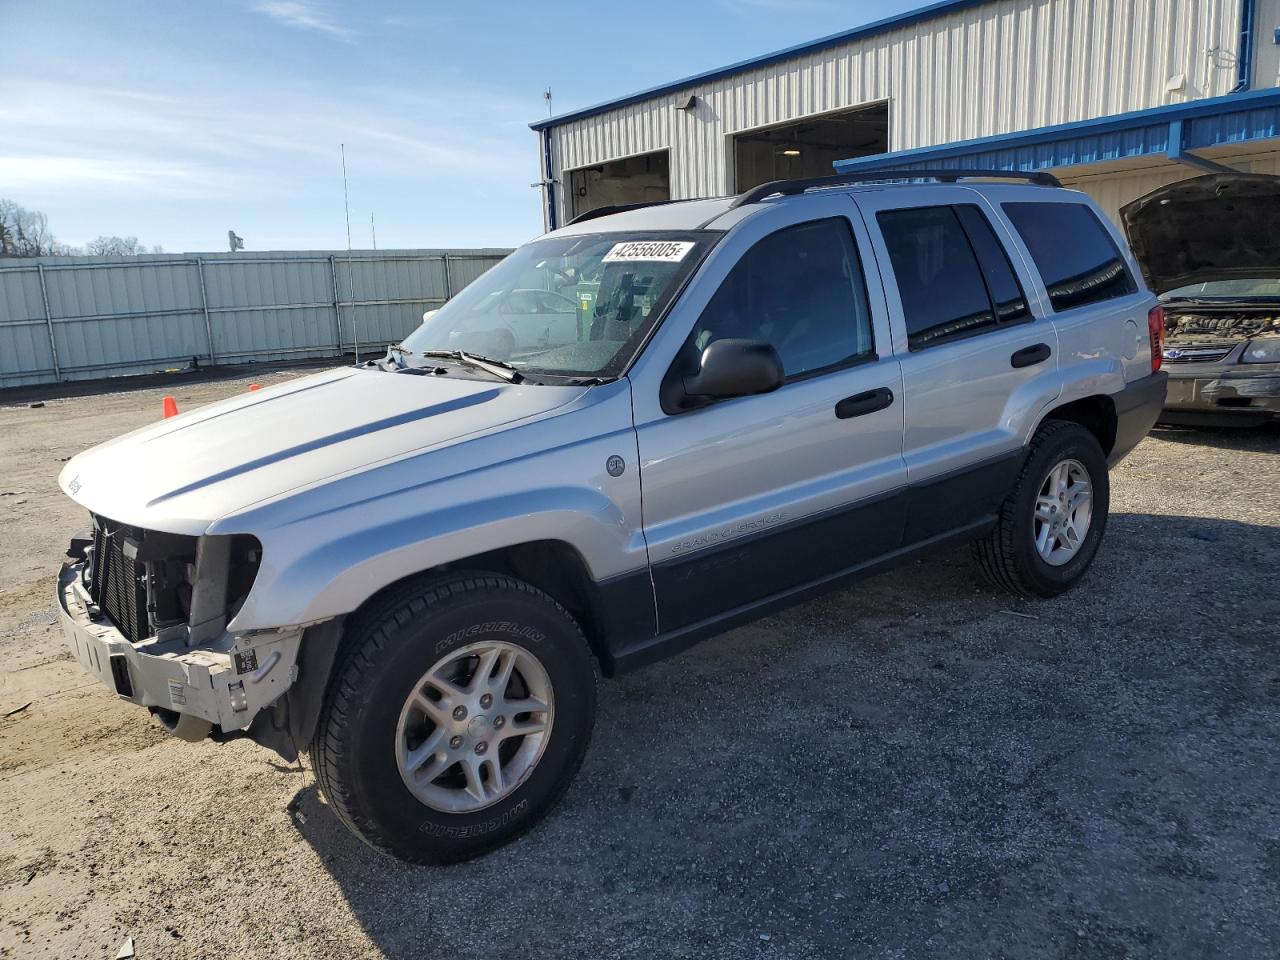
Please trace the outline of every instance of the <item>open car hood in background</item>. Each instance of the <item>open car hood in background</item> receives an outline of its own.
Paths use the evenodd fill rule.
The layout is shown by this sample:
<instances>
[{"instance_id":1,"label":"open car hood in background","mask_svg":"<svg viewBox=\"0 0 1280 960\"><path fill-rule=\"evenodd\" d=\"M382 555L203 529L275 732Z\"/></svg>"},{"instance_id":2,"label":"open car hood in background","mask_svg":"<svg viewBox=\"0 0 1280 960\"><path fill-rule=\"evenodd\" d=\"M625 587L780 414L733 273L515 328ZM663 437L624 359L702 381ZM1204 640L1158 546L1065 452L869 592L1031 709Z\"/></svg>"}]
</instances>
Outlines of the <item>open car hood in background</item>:
<instances>
[{"instance_id":1,"label":"open car hood in background","mask_svg":"<svg viewBox=\"0 0 1280 960\"><path fill-rule=\"evenodd\" d=\"M1125 233L1150 289L1159 294L1192 283L1233 279L1280 278L1280 177L1242 173L1208 175L1170 184L1124 206L1120 211Z\"/></svg>"}]
</instances>

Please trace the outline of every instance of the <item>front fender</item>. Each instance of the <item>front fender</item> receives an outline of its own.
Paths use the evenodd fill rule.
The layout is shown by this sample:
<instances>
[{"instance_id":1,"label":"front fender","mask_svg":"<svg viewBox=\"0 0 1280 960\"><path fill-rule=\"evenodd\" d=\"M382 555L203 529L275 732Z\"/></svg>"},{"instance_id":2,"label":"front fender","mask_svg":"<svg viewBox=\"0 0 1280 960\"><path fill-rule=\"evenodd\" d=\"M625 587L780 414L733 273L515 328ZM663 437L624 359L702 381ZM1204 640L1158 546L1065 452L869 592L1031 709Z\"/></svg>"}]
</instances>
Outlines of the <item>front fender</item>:
<instances>
[{"instance_id":1,"label":"front fender","mask_svg":"<svg viewBox=\"0 0 1280 960\"><path fill-rule=\"evenodd\" d=\"M641 522L637 443L627 381L596 388L572 409L542 421L373 468L221 520L209 532L253 534L262 543L262 559L252 590L228 627L239 631L309 623L352 612L382 588L416 573L493 550L541 540L562 541L578 552L594 580L603 580L646 567L647 557Z\"/></svg>"},{"instance_id":2,"label":"front fender","mask_svg":"<svg viewBox=\"0 0 1280 960\"><path fill-rule=\"evenodd\" d=\"M275 624L299 624L315 622L351 612L384 587L417 572L493 550L533 541L552 540L568 543L584 558L592 578L599 580L626 571L618 561L630 557L630 567L643 567L646 561L643 541L638 529L633 535L623 510L600 491L583 488L555 487L424 510L310 541L304 550L291 549L286 539L276 544L269 535L263 542L263 565L248 599L228 628L234 631L265 628Z\"/></svg>"}]
</instances>

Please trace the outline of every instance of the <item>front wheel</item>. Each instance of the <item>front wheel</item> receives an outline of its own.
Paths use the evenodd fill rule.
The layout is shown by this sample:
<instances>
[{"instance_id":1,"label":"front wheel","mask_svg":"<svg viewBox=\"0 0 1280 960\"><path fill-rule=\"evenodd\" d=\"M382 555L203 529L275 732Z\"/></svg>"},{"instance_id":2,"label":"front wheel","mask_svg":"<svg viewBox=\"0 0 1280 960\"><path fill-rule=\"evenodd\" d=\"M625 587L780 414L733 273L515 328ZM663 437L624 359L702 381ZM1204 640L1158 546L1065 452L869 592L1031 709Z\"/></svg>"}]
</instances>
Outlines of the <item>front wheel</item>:
<instances>
[{"instance_id":1,"label":"front wheel","mask_svg":"<svg viewBox=\"0 0 1280 960\"><path fill-rule=\"evenodd\" d=\"M1019 596L1048 598L1062 593L1074 586L1090 566L1104 534L1109 508L1109 477L1105 456L1095 436L1081 425L1064 421L1047 421L1034 435L1016 485L1002 506L996 528L974 543L974 552L980 571L989 582Z\"/></svg>"},{"instance_id":2,"label":"front wheel","mask_svg":"<svg viewBox=\"0 0 1280 960\"><path fill-rule=\"evenodd\" d=\"M575 621L556 601L519 580L487 574L462 575L409 587L351 623L344 658L332 681L312 750L319 784L336 812L356 834L376 848L412 863L446 863L469 859L515 838L548 812L566 788L583 760L594 719L596 687L595 662Z\"/></svg>"}]
</instances>

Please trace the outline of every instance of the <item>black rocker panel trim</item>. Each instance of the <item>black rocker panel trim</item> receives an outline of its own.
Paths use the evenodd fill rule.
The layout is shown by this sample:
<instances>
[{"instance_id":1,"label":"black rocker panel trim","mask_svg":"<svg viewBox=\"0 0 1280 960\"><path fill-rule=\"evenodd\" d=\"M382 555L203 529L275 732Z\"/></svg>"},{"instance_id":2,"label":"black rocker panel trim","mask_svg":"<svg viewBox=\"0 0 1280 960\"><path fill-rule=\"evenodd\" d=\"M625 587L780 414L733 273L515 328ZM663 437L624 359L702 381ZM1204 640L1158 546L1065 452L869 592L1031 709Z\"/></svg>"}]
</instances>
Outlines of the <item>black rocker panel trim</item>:
<instances>
[{"instance_id":1,"label":"black rocker panel trim","mask_svg":"<svg viewBox=\"0 0 1280 960\"><path fill-rule=\"evenodd\" d=\"M652 567L652 595L640 581L640 574L629 575L632 585L615 587L608 627L605 631L605 670L611 674L663 659L703 639L887 568L936 547L973 538L994 526L999 508L1015 480L1026 450L1021 449L956 472L778 528L773 528ZM653 623L644 602L656 597L660 632L645 633Z\"/></svg>"},{"instance_id":2,"label":"black rocker panel trim","mask_svg":"<svg viewBox=\"0 0 1280 960\"><path fill-rule=\"evenodd\" d=\"M899 490L743 537L652 566L660 630L668 632L786 590L809 583L891 551L901 544L907 504L906 490Z\"/></svg>"},{"instance_id":3,"label":"black rocker panel trim","mask_svg":"<svg viewBox=\"0 0 1280 960\"><path fill-rule=\"evenodd\" d=\"M909 486L909 502L904 543L909 544L930 539L953 528L964 526L977 519L989 516L993 518L1012 488L1026 454L1025 449L1021 448L1011 453L992 458L970 467Z\"/></svg>"},{"instance_id":4,"label":"black rocker panel trim","mask_svg":"<svg viewBox=\"0 0 1280 960\"><path fill-rule=\"evenodd\" d=\"M928 551L969 540L988 530L996 521L992 516L912 545L903 547L809 583L803 584L723 612L673 631L662 633L643 642L612 649L609 658L610 675L618 675L676 655L700 641L762 618L827 592L840 588L898 565Z\"/></svg>"},{"instance_id":5,"label":"black rocker panel trim","mask_svg":"<svg viewBox=\"0 0 1280 960\"><path fill-rule=\"evenodd\" d=\"M653 584L648 567L629 573L620 575L595 583L591 601L596 636L601 642L593 645L601 661L601 668L606 676L613 675L613 651L652 641L658 630Z\"/></svg>"}]
</instances>

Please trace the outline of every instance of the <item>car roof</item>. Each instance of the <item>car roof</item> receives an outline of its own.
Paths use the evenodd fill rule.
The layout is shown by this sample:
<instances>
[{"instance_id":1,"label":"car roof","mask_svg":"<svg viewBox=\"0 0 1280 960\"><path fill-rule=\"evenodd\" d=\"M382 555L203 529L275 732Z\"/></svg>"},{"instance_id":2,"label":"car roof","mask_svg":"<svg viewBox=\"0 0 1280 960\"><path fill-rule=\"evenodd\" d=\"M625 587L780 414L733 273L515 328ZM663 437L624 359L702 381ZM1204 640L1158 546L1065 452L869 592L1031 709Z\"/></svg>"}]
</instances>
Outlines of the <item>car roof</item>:
<instances>
[{"instance_id":1,"label":"car roof","mask_svg":"<svg viewBox=\"0 0 1280 960\"><path fill-rule=\"evenodd\" d=\"M547 236L565 236L635 231L726 230L733 226L756 205L795 201L804 197L836 191L849 194L924 188L943 190L959 186L967 189L993 193L1002 198L1013 196L1080 201L1080 194L1073 190L1029 184L973 179L961 183L876 181L860 183L832 183L828 186L817 186L804 193L771 195L739 206L737 196L673 201L660 201L593 216L553 231Z\"/></svg>"},{"instance_id":2,"label":"car roof","mask_svg":"<svg viewBox=\"0 0 1280 960\"><path fill-rule=\"evenodd\" d=\"M636 207L570 224L552 232L551 236L563 236L609 232L663 230L695 230L703 228L729 210L735 197L714 198L664 202Z\"/></svg>"}]
</instances>

